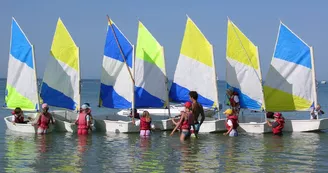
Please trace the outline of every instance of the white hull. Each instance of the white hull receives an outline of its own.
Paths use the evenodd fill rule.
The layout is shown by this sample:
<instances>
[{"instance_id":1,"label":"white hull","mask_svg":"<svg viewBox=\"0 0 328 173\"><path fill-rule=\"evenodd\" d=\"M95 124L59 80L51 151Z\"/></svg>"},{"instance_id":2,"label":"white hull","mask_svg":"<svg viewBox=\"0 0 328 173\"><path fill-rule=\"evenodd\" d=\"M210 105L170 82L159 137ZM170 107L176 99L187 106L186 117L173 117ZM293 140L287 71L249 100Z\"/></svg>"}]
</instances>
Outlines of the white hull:
<instances>
[{"instance_id":1,"label":"white hull","mask_svg":"<svg viewBox=\"0 0 328 173\"><path fill-rule=\"evenodd\" d=\"M55 123L56 131L61 132L69 132L74 133L77 131L77 127L74 122L75 122L76 119L78 114L76 113L64 110L54 110L56 111L52 111L51 113L53 116L55 120Z\"/></svg>"},{"instance_id":2,"label":"white hull","mask_svg":"<svg viewBox=\"0 0 328 173\"><path fill-rule=\"evenodd\" d=\"M157 109L153 108L143 108L137 109L138 113L141 114L144 112L142 111L147 111L149 112L151 116L157 116L157 115L169 117L174 117L180 115L180 112L185 110L183 109L185 109L183 105L171 105L170 108L170 112L171 116L169 116L169 112L168 109L160 108ZM204 107L204 112L206 117L212 117L216 112L214 109L210 108ZM125 109L120 111L116 114L123 116L129 116L131 111L130 109Z\"/></svg>"},{"instance_id":3,"label":"white hull","mask_svg":"<svg viewBox=\"0 0 328 173\"><path fill-rule=\"evenodd\" d=\"M132 124L132 120L129 116L130 114L130 110L121 110L115 115L106 116L106 120L102 120L96 119L96 126L102 131L120 133L130 133L139 132L139 127ZM152 121L155 126L155 128L164 131L173 130L175 126L171 120L167 109L138 109L138 113L141 115L143 111L147 110L150 114L152 118ZM206 133L224 131L225 127L224 120L214 120L210 121L204 121L204 122L200 129L200 132L204 132ZM170 113L171 111L171 117L179 116L181 111L185 108L184 107L171 106ZM216 113L214 109L205 108L205 116L212 117ZM178 121L178 119L175 120Z\"/></svg>"},{"instance_id":4,"label":"white hull","mask_svg":"<svg viewBox=\"0 0 328 173\"><path fill-rule=\"evenodd\" d=\"M199 133L208 133L221 132L226 131L225 122L225 120L223 119L218 119L216 120L210 120L206 121L206 120L204 121L200 128Z\"/></svg>"},{"instance_id":5,"label":"white hull","mask_svg":"<svg viewBox=\"0 0 328 173\"><path fill-rule=\"evenodd\" d=\"M283 132L313 132L328 129L328 119L310 120L290 120L286 119L284 127ZM242 132L253 133L260 133L258 134L265 133L272 133L272 128L268 126L266 122L261 123L257 123L255 122L253 123L239 123L240 128L239 126L238 130Z\"/></svg>"},{"instance_id":6,"label":"white hull","mask_svg":"<svg viewBox=\"0 0 328 173\"><path fill-rule=\"evenodd\" d=\"M134 125L131 118L126 116L116 115L109 115L111 116L107 116L105 120L95 119L95 122L98 129L102 131L118 133L130 133L139 132L139 127ZM155 115L156 116L152 116L152 122L155 126L156 129L163 130L173 130L174 126L171 120L167 116Z\"/></svg>"},{"instance_id":7,"label":"white hull","mask_svg":"<svg viewBox=\"0 0 328 173\"><path fill-rule=\"evenodd\" d=\"M285 125L283 131L290 132L313 132L328 129L328 119L326 118L322 119L316 120L285 120Z\"/></svg>"},{"instance_id":8,"label":"white hull","mask_svg":"<svg viewBox=\"0 0 328 173\"><path fill-rule=\"evenodd\" d=\"M77 125L75 124L76 118L77 120L78 113L73 112L64 110L56 110L51 112L56 122L55 124L56 128L56 131L61 132L67 132L76 133L77 131ZM96 130L94 126L93 127L93 131Z\"/></svg>"},{"instance_id":9,"label":"white hull","mask_svg":"<svg viewBox=\"0 0 328 173\"><path fill-rule=\"evenodd\" d=\"M11 122L13 115L5 117L4 119L6 123L8 129L14 131L24 133L37 133L37 125L33 126L32 127L32 123L36 123L38 116L37 118L38 113L26 113L24 119L27 120L28 118L29 117L35 120L31 121L33 122L29 122L26 124L16 123L15 125ZM52 124L50 124L48 129L47 132L48 133L52 132L54 128Z\"/></svg>"}]
</instances>

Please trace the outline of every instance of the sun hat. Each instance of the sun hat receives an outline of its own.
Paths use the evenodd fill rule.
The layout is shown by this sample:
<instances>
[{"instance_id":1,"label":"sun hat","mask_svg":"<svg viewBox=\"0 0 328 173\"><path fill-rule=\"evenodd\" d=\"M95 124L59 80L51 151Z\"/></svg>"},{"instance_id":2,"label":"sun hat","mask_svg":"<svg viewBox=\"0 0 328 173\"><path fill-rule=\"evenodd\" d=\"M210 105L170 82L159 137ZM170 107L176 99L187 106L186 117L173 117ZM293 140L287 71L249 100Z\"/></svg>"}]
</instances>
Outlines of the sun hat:
<instances>
[{"instance_id":1,"label":"sun hat","mask_svg":"<svg viewBox=\"0 0 328 173\"><path fill-rule=\"evenodd\" d=\"M42 105L42 109L47 108L48 108L48 104L47 103L43 103Z\"/></svg>"},{"instance_id":2,"label":"sun hat","mask_svg":"<svg viewBox=\"0 0 328 173\"><path fill-rule=\"evenodd\" d=\"M226 114L231 115L233 111L231 110L233 109L226 109L223 114Z\"/></svg>"},{"instance_id":3,"label":"sun hat","mask_svg":"<svg viewBox=\"0 0 328 173\"><path fill-rule=\"evenodd\" d=\"M191 108L192 105L191 102L187 101L189 102L187 102L183 105L187 108Z\"/></svg>"},{"instance_id":4,"label":"sun hat","mask_svg":"<svg viewBox=\"0 0 328 173\"><path fill-rule=\"evenodd\" d=\"M91 109L90 104L88 103L84 103L81 107L81 109L87 109L87 108Z\"/></svg>"}]
</instances>

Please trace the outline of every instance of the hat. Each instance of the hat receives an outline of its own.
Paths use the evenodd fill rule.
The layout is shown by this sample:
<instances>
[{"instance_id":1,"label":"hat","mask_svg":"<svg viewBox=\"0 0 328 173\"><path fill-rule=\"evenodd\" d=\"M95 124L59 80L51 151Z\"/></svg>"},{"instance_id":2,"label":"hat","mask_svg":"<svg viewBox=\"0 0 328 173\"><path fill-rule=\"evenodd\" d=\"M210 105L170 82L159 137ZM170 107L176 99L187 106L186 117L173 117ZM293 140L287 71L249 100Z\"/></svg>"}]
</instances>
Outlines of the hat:
<instances>
[{"instance_id":1,"label":"hat","mask_svg":"<svg viewBox=\"0 0 328 173\"><path fill-rule=\"evenodd\" d=\"M89 108L90 109L91 108L89 103L84 103L81 107L81 109L85 109Z\"/></svg>"},{"instance_id":2,"label":"hat","mask_svg":"<svg viewBox=\"0 0 328 173\"><path fill-rule=\"evenodd\" d=\"M280 112L276 112L275 114L274 112L274 117L280 118L282 115Z\"/></svg>"},{"instance_id":3,"label":"hat","mask_svg":"<svg viewBox=\"0 0 328 173\"><path fill-rule=\"evenodd\" d=\"M191 108L192 105L191 102L187 101L189 102L187 102L183 105L187 108Z\"/></svg>"},{"instance_id":4,"label":"hat","mask_svg":"<svg viewBox=\"0 0 328 173\"><path fill-rule=\"evenodd\" d=\"M223 114L226 114L231 115L233 111L231 110L233 109L226 109Z\"/></svg>"},{"instance_id":5,"label":"hat","mask_svg":"<svg viewBox=\"0 0 328 173\"><path fill-rule=\"evenodd\" d=\"M47 108L48 108L48 104L47 103L43 103L42 105L42 109Z\"/></svg>"}]
</instances>

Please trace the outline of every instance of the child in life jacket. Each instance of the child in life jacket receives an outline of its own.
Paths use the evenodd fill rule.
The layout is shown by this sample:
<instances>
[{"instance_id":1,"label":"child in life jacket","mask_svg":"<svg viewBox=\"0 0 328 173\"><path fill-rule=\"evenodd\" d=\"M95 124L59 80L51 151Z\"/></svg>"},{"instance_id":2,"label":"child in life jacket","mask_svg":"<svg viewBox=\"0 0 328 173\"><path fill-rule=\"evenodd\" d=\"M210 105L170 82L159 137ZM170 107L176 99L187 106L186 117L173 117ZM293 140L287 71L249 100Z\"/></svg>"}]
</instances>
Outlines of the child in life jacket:
<instances>
[{"instance_id":1,"label":"child in life jacket","mask_svg":"<svg viewBox=\"0 0 328 173\"><path fill-rule=\"evenodd\" d=\"M226 124L227 132L223 134L226 135L230 134L228 135L230 136L238 136L238 132L237 129L239 126L238 122L238 118L234 113L232 109L228 109L223 113L225 114L227 119L226 122Z\"/></svg>"},{"instance_id":2,"label":"child in life jacket","mask_svg":"<svg viewBox=\"0 0 328 173\"><path fill-rule=\"evenodd\" d=\"M132 118L134 112L134 118L139 119L140 119L140 116L138 112L137 113L137 109L134 108L133 113L131 109L131 111L129 117Z\"/></svg>"},{"instance_id":3,"label":"child in life jacket","mask_svg":"<svg viewBox=\"0 0 328 173\"><path fill-rule=\"evenodd\" d=\"M23 112L20 107L16 107L14 111L12 113L13 117L12 118L12 122L15 126L15 123L25 123L24 120L24 116Z\"/></svg>"},{"instance_id":4,"label":"child in life jacket","mask_svg":"<svg viewBox=\"0 0 328 173\"><path fill-rule=\"evenodd\" d=\"M276 135L280 136L284 135L282 133L283 127L284 129L284 125L285 121L283 116L282 118L282 114L278 112L276 112L275 114L274 112L274 117L275 121L271 123L271 122L267 120L267 124L271 127L272 127L273 134Z\"/></svg>"},{"instance_id":5,"label":"child in life jacket","mask_svg":"<svg viewBox=\"0 0 328 173\"><path fill-rule=\"evenodd\" d=\"M136 125L136 126L140 126L140 136L145 137L151 136L150 135L151 129L153 129L156 127L152 124L152 120L148 111L144 111L141 117L140 116L140 120L135 121L134 117L132 117L132 123Z\"/></svg>"},{"instance_id":6,"label":"child in life jacket","mask_svg":"<svg viewBox=\"0 0 328 173\"><path fill-rule=\"evenodd\" d=\"M49 110L48 104L47 103L43 103L42 106L42 112L41 112L37 122L38 128L38 134L46 134L47 132L48 127L49 129L49 125L50 123L54 124L54 121L52 115L48 112ZM34 125L36 124L31 124Z\"/></svg>"},{"instance_id":7,"label":"child in life jacket","mask_svg":"<svg viewBox=\"0 0 328 173\"><path fill-rule=\"evenodd\" d=\"M78 127L76 128L78 129L77 131L78 135L87 135L89 130L91 127L91 121L92 123L91 114L91 110L88 104L83 104L81 107L79 115L78 115L76 120L75 123Z\"/></svg>"},{"instance_id":8,"label":"child in life jacket","mask_svg":"<svg viewBox=\"0 0 328 173\"><path fill-rule=\"evenodd\" d=\"M181 133L180 134L180 140L183 141L190 137L191 135L191 126L194 126L194 121L192 111L191 112L192 107L192 103L190 102L186 102L185 105L185 111L181 111L181 116L179 121L177 124L172 118L172 120L176 126L171 133L170 135L171 137L178 128L179 128Z\"/></svg>"},{"instance_id":9,"label":"child in life jacket","mask_svg":"<svg viewBox=\"0 0 328 173\"><path fill-rule=\"evenodd\" d=\"M240 109L240 105L238 93L233 91L233 88L229 89L227 89L227 95L229 100L230 106L236 116L240 115L239 114Z\"/></svg>"},{"instance_id":10,"label":"child in life jacket","mask_svg":"<svg viewBox=\"0 0 328 173\"><path fill-rule=\"evenodd\" d=\"M174 125L177 126L180 121L182 117L182 114L186 113L188 114L192 114L192 110L191 112L192 107L192 103L188 101L188 103L187 101L184 105L184 108L185 106L184 111L181 111L179 116L177 117L180 117L179 121L177 122L172 118L171 120ZM189 121L189 125L194 125L193 119L190 118ZM181 132L182 128L181 130L181 125L177 128L179 129L177 130Z\"/></svg>"},{"instance_id":11,"label":"child in life jacket","mask_svg":"<svg viewBox=\"0 0 328 173\"><path fill-rule=\"evenodd\" d=\"M318 103L317 105L314 109L313 107L310 113L311 117L311 119L318 119L318 116L324 114L324 111L321 110L321 107Z\"/></svg>"},{"instance_id":12,"label":"child in life jacket","mask_svg":"<svg viewBox=\"0 0 328 173\"><path fill-rule=\"evenodd\" d=\"M85 103L81 106L81 110L82 109L86 110L87 115L89 115L89 130L93 131L95 130L94 121L93 117L91 113L91 108L89 103Z\"/></svg>"}]
</instances>

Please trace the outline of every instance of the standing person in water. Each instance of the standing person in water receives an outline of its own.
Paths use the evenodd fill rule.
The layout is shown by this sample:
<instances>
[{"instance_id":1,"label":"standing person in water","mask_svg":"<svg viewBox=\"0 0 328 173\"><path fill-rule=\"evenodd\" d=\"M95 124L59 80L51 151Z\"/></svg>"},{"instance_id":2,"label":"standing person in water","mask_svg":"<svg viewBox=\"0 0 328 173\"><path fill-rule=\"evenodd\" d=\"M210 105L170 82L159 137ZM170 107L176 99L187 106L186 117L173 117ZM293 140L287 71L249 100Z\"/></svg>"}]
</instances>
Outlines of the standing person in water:
<instances>
[{"instance_id":1,"label":"standing person in water","mask_svg":"<svg viewBox=\"0 0 328 173\"><path fill-rule=\"evenodd\" d=\"M48 112L49 110L48 104L47 103L43 103L42 106L42 112L40 114L39 118L37 122L38 128L38 133L41 134L46 134L47 132L48 127L49 129L49 125L50 123L54 124L54 121L52 115ZM33 123L32 125L34 125Z\"/></svg>"},{"instance_id":2,"label":"standing person in water","mask_svg":"<svg viewBox=\"0 0 328 173\"><path fill-rule=\"evenodd\" d=\"M284 122L284 117L282 117L282 114L278 112L276 112L275 114L274 112L274 117L275 121L271 123L268 119L267 122L267 124L271 127L272 127L273 134L278 136L282 136L283 135L282 133L282 129L283 131L285 120Z\"/></svg>"},{"instance_id":3,"label":"standing person in water","mask_svg":"<svg viewBox=\"0 0 328 173\"><path fill-rule=\"evenodd\" d=\"M183 141L190 137L191 133L190 129L192 125L193 127L194 125L193 115L191 110L192 104L191 102L186 102L185 105L185 111L181 111L181 116L179 122L177 123L172 119L173 122L176 126L171 133L170 136L172 136L177 129L180 128L180 140Z\"/></svg>"},{"instance_id":4,"label":"standing person in water","mask_svg":"<svg viewBox=\"0 0 328 173\"><path fill-rule=\"evenodd\" d=\"M194 132L194 133L197 139L198 138L198 134L200 127L204 121L205 119L205 115L203 107L197 100L198 100L198 93L195 91L190 91L189 94L190 99L192 103L192 111L194 122L195 127ZM198 121L199 115L201 115L201 119L200 122Z\"/></svg>"},{"instance_id":5,"label":"standing person in water","mask_svg":"<svg viewBox=\"0 0 328 173\"><path fill-rule=\"evenodd\" d=\"M148 111L144 111L141 117L140 116L140 120L135 121L135 119L136 118L132 117L132 123L136 125L136 126L140 126L140 136L145 137L149 137L150 135L151 129L155 128L154 127L153 123L152 125L152 120Z\"/></svg>"},{"instance_id":6,"label":"standing person in water","mask_svg":"<svg viewBox=\"0 0 328 173\"><path fill-rule=\"evenodd\" d=\"M324 111L321 110L321 108L320 104L317 104L315 108L312 108L310 113L311 117L311 119L318 119L318 116L322 115L323 113L324 115Z\"/></svg>"},{"instance_id":7,"label":"standing person in water","mask_svg":"<svg viewBox=\"0 0 328 173\"><path fill-rule=\"evenodd\" d=\"M233 110L235 115L238 116L239 114L240 109L240 105L238 93L233 91L233 89L227 89L227 96L228 96L231 109Z\"/></svg>"},{"instance_id":8,"label":"standing person in water","mask_svg":"<svg viewBox=\"0 0 328 173\"><path fill-rule=\"evenodd\" d=\"M226 135L230 134L228 135L230 136L238 136L238 133L237 128L239 127L238 120L238 116L235 115L232 109L228 109L223 113L225 114L227 119L226 122L226 124L227 132L223 134Z\"/></svg>"},{"instance_id":9,"label":"standing person in water","mask_svg":"<svg viewBox=\"0 0 328 173\"><path fill-rule=\"evenodd\" d=\"M75 123L78 127L78 132L77 130L78 135L87 135L88 133L89 128L90 130L90 126L91 118L89 114L91 113L91 112L88 105L87 104L83 104L81 107L80 112Z\"/></svg>"},{"instance_id":10,"label":"standing person in water","mask_svg":"<svg viewBox=\"0 0 328 173\"><path fill-rule=\"evenodd\" d=\"M94 122L93 117L91 113L92 111L89 103L85 103L80 107L85 110L87 115L89 116L89 118L87 117L89 120L89 130L91 130L91 131L95 129L94 124Z\"/></svg>"}]
</instances>

